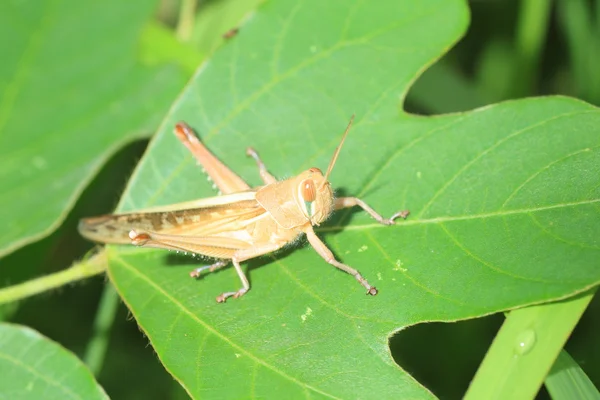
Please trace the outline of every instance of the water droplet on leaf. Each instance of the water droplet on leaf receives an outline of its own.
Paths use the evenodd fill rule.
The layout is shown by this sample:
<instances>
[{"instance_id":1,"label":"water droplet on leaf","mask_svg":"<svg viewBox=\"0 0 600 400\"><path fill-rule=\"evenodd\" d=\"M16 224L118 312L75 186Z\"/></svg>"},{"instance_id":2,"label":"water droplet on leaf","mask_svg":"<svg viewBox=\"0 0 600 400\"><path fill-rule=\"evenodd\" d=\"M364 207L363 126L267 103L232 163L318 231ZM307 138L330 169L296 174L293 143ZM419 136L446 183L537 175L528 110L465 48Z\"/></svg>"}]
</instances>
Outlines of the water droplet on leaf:
<instances>
[{"instance_id":1,"label":"water droplet on leaf","mask_svg":"<svg viewBox=\"0 0 600 400\"><path fill-rule=\"evenodd\" d=\"M535 344L536 340L536 336L535 331L531 329L528 329L521 332L516 336L515 349L515 353L518 355L524 355L531 351Z\"/></svg>"}]
</instances>

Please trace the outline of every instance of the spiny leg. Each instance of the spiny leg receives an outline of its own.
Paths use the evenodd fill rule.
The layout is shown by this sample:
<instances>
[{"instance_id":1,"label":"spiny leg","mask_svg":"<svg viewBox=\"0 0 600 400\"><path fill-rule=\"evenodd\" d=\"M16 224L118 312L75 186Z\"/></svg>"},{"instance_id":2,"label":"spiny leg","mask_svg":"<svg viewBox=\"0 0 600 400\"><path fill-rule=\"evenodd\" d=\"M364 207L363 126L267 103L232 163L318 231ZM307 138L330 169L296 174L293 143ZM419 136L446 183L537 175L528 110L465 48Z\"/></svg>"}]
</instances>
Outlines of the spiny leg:
<instances>
[{"instance_id":1,"label":"spiny leg","mask_svg":"<svg viewBox=\"0 0 600 400\"><path fill-rule=\"evenodd\" d=\"M226 266L230 263L229 262L228 260L220 260L210 265L207 265L199 267L195 269L190 272L190 277L195 278L199 278L202 272L206 270L208 270L208 272L213 272L218 269Z\"/></svg>"},{"instance_id":2,"label":"spiny leg","mask_svg":"<svg viewBox=\"0 0 600 400\"><path fill-rule=\"evenodd\" d=\"M172 240L164 239L169 235L163 235L154 233L140 232L131 229L129 236L133 245L143 247L147 247L181 251L189 251L195 253L202 254L202 251L198 251L190 240L192 238L187 238L187 242L182 239L178 240L171 238ZM217 269L228 265L229 261L224 259L217 262L211 265L200 267L190 272L190 276L196 278L200 276L201 272L207 269L211 272ZM239 264L236 260L232 260L241 279L244 286L239 292L244 292L234 297L238 297L249 289L248 281L243 273ZM238 292L232 292L223 294L217 297L217 302L224 302L226 298Z\"/></svg>"},{"instance_id":3,"label":"spiny leg","mask_svg":"<svg viewBox=\"0 0 600 400\"><path fill-rule=\"evenodd\" d=\"M269 173L265 165L260 158L256 150L250 147L246 150L246 154L251 157L255 160L257 164L259 169L259 173L261 178L265 184L271 184L277 182L277 180L274 176Z\"/></svg>"},{"instance_id":4,"label":"spiny leg","mask_svg":"<svg viewBox=\"0 0 600 400\"><path fill-rule=\"evenodd\" d=\"M336 198L334 205L335 210L357 206L361 207L365 211L369 214L380 223L386 225L391 225L395 223L394 220L398 218L406 219L411 211L407 210L400 211L394 214L388 219L384 218L373 209L369 206L363 201L355 197L342 197L340 198Z\"/></svg>"},{"instance_id":5,"label":"spiny leg","mask_svg":"<svg viewBox=\"0 0 600 400\"><path fill-rule=\"evenodd\" d=\"M369 284L367 280L359 273L359 271L349 266L339 262L334 258L333 254L321 240L320 240L311 227L308 227L305 231L308 240L311 245L316 251L325 261L355 277L355 278L363 287L367 289L367 294L375 296L378 292L377 289Z\"/></svg>"},{"instance_id":6,"label":"spiny leg","mask_svg":"<svg viewBox=\"0 0 600 400\"><path fill-rule=\"evenodd\" d=\"M250 189L250 186L224 164L201 143L190 126L183 122L178 122L175 127L174 132L178 139L187 147L204 169L214 183L223 194L229 194Z\"/></svg>"},{"instance_id":7,"label":"spiny leg","mask_svg":"<svg viewBox=\"0 0 600 400\"><path fill-rule=\"evenodd\" d=\"M223 257L223 254L219 255L211 254L206 251L207 248L215 248L214 240L219 240L219 238L204 237L177 237L177 236L131 230L129 234L132 244L143 247L149 247L173 250L188 251L200 254L205 254L210 256ZM260 247L235 250L231 256L231 261L235 268L242 283L242 288L236 291L228 292L223 293L216 298L217 302L225 302L227 298L232 297L236 298L241 296L248 292L250 288L249 282L242 269L239 263L278 250L288 242L282 241L275 243L268 243ZM222 260L212 265L199 268L198 274L205 269L216 269L228 264L228 260ZM231 250L223 247L222 251ZM194 270L190 275L196 275Z\"/></svg>"}]
</instances>

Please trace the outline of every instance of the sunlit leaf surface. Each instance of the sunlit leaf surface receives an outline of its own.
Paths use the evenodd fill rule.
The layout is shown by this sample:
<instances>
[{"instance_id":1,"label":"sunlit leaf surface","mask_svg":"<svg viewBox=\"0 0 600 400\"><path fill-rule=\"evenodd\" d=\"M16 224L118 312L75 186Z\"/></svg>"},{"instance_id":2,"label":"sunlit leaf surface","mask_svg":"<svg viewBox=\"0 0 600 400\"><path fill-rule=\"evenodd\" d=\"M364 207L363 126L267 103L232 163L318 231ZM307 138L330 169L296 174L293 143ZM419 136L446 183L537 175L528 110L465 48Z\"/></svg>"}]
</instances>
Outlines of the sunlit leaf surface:
<instances>
[{"instance_id":1,"label":"sunlit leaf surface","mask_svg":"<svg viewBox=\"0 0 600 400\"><path fill-rule=\"evenodd\" d=\"M402 100L416 76L458 40L468 24L467 11L462 1L333 2L280 0L266 3L200 71L172 109L124 194L121 209L132 209L198 198L215 194L193 159L171 133L175 121L184 120L196 128L204 142L223 160L252 184L260 184L255 163L244 156L245 147L255 146L273 174L286 178L312 166L325 168L351 114L358 116L330 180L347 195L357 195L386 216L404 208L412 210L409 219L391 227L380 226L362 212L341 212L319 229L322 237L341 260L357 268L381 290L377 297L367 297L353 278L329 266L308 245L248 263L252 289L244 298L217 305L215 295L240 287L233 268L213 273L196 282L188 278L188 271L202 261L167 252L119 247L111 248L110 276L167 368L195 397L242 398L252 397L319 398L424 398L431 394L392 362L387 339L396 330L421 322L463 319L571 295L598 283L600 276L600 185L600 114L596 108L575 100L557 97L509 102L466 113L426 118L402 113Z\"/></svg>"}]
</instances>

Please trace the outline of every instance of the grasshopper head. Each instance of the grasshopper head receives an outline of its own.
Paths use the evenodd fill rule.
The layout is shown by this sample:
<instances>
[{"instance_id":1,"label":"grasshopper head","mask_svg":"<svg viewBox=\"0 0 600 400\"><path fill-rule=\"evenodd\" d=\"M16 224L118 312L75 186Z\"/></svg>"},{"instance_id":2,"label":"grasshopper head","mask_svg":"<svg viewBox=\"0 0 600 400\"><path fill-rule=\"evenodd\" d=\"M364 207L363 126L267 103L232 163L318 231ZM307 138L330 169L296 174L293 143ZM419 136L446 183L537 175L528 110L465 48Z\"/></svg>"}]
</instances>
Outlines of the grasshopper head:
<instances>
[{"instance_id":1,"label":"grasshopper head","mask_svg":"<svg viewBox=\"0 0 600 400\"><path fill-rule=\"evenodd\" d=\"M327 219L333 208L333 193L329 183L326 179L321 170L317 168L311 168L304 172L297 177L296 186L296 197L302 211L307 219L314 225L318 225L322 222Z\"/></svg>"},{"instance_id":2,"label":"grasshopper head","mask_svg":"<svg viewBox=\"0 0 600 400\"><path fill-rule=\"evenodd\" d=\"M346 137L352 125L354 118L353 114L339 144L334 152L325 176L319 168L311 168L300 175L298 179L296 198L301 206L302 211L312 225L318 225L326 219L333 210L334 204L333 199L333 195L328 178L335 164Z\"/></svg>"}]
</instances>

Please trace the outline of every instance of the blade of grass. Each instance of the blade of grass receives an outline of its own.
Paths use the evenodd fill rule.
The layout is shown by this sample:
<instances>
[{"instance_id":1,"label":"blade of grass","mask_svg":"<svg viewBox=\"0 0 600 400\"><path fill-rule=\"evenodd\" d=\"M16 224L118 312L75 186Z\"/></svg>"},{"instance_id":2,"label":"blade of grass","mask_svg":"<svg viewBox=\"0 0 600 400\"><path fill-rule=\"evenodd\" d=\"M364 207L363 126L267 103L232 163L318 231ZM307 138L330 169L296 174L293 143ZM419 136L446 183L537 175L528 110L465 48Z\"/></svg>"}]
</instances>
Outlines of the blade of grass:
<instances>
[{"instance_id":1,"label":"blade of grass","mask_svg":"<svg viewBox=\"0 0 600 400\"><path fill-rule=\"evenodd\" d=\"M119 303L119 298L118 294L111 283L107 282L104 288L96 316L94 321L92 337L87 346L83 360L94 375L97 376L101 370L104 361L109 340L110 329L113 323Z\"/></svg>"},{"instance_id":2,"label":"blade of grass","mask_svg":"<svg viewBox=\"0 0 600 400\"><path fill-rule=\"evenodd\" d=\"M592 298L595 290L565 300L511 311L487 353L474 378L464 399L530 399L534 398L558 354Z\"/></svg>"},{"instance_id":3,"label":"blade of grass","mask_svg":"<svg viewBox=\"0 0 600 400\"><path fill-rule=\"evenodd\" d=\"M600 40L595 33L596 29L593 25L592 12L589 8L584 0L557 1L558 19L559 23L563 30L568 44L571 68L578 96L586 100L596 103L600 103L600 76L597 72L597 63L600 58Z\"/></svg>"},{"instance_id":4,"label":"blade of grass","mask_svg":"<svg viewBox=\"0 0 600 400\"><path fill-rule=\"evenodd\" d=\"M535 79L540 62L540 58L547 33L552 2L548 0L522 0L520 4L515 41L515 50L518 63L514 63L518 69L514 75L515 79L513 87L515 92L515 97L518 97L532 94L535 86Z\"/></svg>"},{"instance_id":5,"label":"blade of grass","mask_svg":"<svg viewBox=\"0 0 600 400\"><path fill-rule=\"evenodd\" d=\"M559 354L552 368L545 381L545 385L553 400L572 399L600 399L600 393L582 369L566 351L562 350Z\"/></svg>"},{"instance_id":6,"label":"blade of grass","mask_svg":"<svg viewBox=\"0 0 600 400\"><path fill-rule=\"evenodd\" d=\"M198 4L198 0L182 0L180 6L178 21L176 29L176 34L178 39L182 42L188 42L191 38L194 26L194 23L196 15L196 11Z\"/></svg>"}]
</instances>

